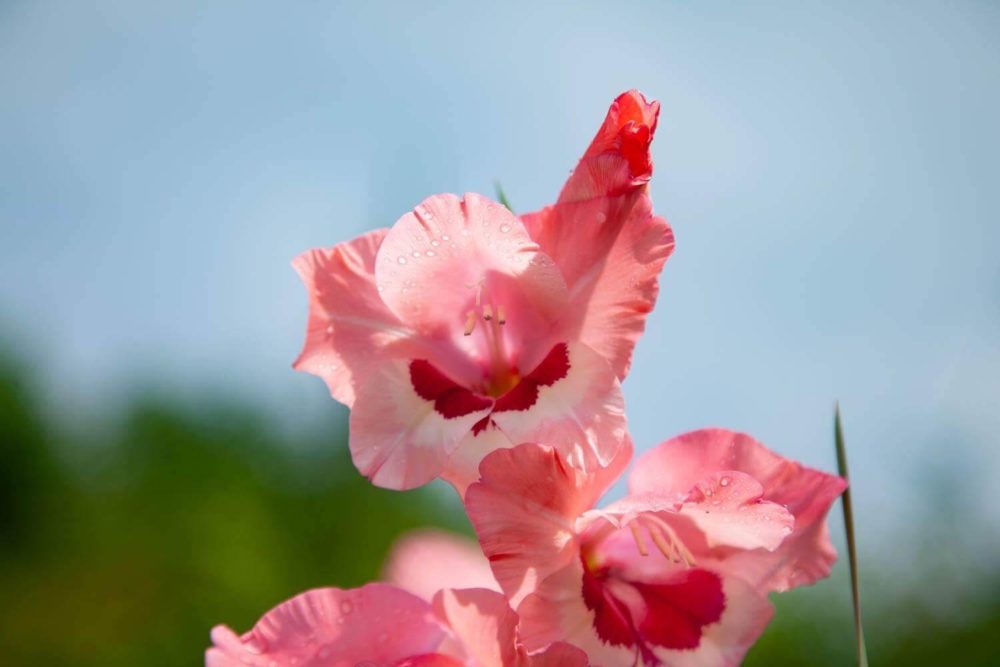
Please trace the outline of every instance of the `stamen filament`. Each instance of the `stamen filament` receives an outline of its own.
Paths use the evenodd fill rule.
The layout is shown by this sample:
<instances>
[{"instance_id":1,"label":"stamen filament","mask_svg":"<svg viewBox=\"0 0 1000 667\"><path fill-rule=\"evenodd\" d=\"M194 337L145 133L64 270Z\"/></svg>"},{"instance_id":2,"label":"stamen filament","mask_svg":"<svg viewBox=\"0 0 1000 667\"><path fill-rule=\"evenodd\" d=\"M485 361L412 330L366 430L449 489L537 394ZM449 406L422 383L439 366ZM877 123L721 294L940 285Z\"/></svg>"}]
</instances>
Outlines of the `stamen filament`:
<instances>
[{"instance_id":1,"label":"stamen filament","mask_svg":"<svg viewBox=\"0 0 1000 667\"><path fill-rule=\"evenodd\" d=\"M644 557L648 556L648 552L641 536L638 526L635 522L631 522L629 525L635 542L640 555Z\"/></svg>"}]
</instances>

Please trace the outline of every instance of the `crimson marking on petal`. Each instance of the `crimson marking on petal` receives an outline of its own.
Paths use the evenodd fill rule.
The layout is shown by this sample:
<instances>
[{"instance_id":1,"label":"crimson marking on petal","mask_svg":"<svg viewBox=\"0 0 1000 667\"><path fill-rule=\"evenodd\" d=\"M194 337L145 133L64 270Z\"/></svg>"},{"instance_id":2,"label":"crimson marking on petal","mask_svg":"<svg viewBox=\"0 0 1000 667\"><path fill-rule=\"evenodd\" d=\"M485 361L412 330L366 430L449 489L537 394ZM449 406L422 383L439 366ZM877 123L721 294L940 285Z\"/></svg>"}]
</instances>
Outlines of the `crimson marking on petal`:
<instances>
[{"instance_id":1,"label":"crimson marking on petal","mask_svg":"<svg viewBox=\"0 0 1000 667\"><path fill-rule=\"evenodd\" d=\"M564 342L555 345L537 367L521 379L519 383L497 400L494 412L529 410L537 400L539 387L551 385L567 376L570 366L568 347Z\"/></svg>"},{"instance_id":2,"label":"crimson marking on petal","mask_svg":"<svg viewBox=\"0 0 1000 667\"><path fill-rule=\"evenodd\" d=\"M495 422L491 419L490 415L487 415L474 424L471 430L473 435L473 436L477 436L488 427L492 426L496 427Z\"/></svg>"},{"instance_id":3,"label":"crimson marking on petal","mask_svg":"<svg viewBox=\"0 0 1000 667\"><path fill-rule=\"evenodd\" d=\"M549 386L566 377L570 367L568 347L566 343L559 343L553 347L542 362L523 379L532 379L539 386Z\"/></svg>"},{"instance_id":4,"label":"crimson marking on petal","mask_svg":"<svg viewBox=\"0 0 1000 667\"><path fill-rule=\"evenodd\" d=\"M640 592L646 604L647 611L638 629L643 638L650 643L669 649L693 649L699 646L704 627L720 620L725 607L725 596L722 589L722 582L719 576L706 570L694 569L684 571L679 578L669 583L655 584L632 582L633 586Z\"/></svg>"},{"instance_id":5,"label":"crimson marking on petal","mask_svg":"<svg viewBox=\"0 0 1000 667\"><path fill-rule=\"evenodd\" d=\"M605 577L599 573L595 574L585 567L583 577L583 596L586 607L594 612L594 627L601 640L607 643L617 646L632 646L637 643L636 630L629 611L627 607L606 589L604 582Z\"/></svg>"},{"instance_id":6,"label":"crimson marking on petal","mask_svg":"<svg viewBox=\"0 0 1000 667\"><path fill-rule=\"evenodd\" d=\"M494 401L488 398L474 393L457 384L438 370L426 360L412 360L409 367L411 383L416 393L423 399L434 402L435 411L447 419L461 417L490 407Z\"/></svg>"}]
</instances>

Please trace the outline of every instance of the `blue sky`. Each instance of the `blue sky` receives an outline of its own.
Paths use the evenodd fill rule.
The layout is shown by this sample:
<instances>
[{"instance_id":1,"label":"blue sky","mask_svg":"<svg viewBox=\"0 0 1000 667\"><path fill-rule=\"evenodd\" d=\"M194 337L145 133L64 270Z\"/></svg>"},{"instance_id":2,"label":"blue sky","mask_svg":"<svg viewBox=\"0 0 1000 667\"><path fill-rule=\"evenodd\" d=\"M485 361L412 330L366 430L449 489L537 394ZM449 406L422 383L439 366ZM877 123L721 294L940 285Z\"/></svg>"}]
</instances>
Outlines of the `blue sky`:
<instances>
[{"instance_id":1,"label":"blue sky","mask_svg":"<svg viewBox=\"0 0 1000 667\"><path fill-rule=\"evenodd\" d=\"M939 488L993 549L1000 515L1000 261L998 172L1000 100L1000 7L990 3L631 3L385 3L257 2L14 2L0 8L0 333L35 361L53 404L70 412L125 396L139 379L181 389L215 388L267 405L293 425L334 409L319 380L289 370L304 329L306 298L288 263L294 254L385 226L432 192L490 192L499 177L516 208L527 212L551 201L617 93L636 86L663 104L652 193L656 209L673 224L679 243L663 274L661 297L625 385L632 431L641 448L700 425L744 429L783 453L831 469L830 418L834 399L844 407L864 545L877 550L914 533Z\"/></svg>"}]
</instances>

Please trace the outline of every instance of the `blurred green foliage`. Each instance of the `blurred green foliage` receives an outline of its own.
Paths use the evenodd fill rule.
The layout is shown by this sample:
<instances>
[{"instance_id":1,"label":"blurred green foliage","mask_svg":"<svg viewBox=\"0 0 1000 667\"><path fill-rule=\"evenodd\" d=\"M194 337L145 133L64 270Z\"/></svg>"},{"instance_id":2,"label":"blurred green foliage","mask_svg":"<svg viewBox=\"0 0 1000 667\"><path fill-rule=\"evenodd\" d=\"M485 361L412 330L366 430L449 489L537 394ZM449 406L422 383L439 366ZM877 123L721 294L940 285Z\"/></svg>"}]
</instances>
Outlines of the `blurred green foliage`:
<instances>
[{"instance_id":1,"label":"blurred green foliage","mask_svg":"<svg viewBox=\"0 0 1000 667\"><path fill-rule=\"evenodd\" d=\"M0 360L0 661L3 665L170 666L200 664L211 625L222 622L244 631L269 607L307 588L324 585L354 586L377 577L381 561L394 537L411 526L434 525L467 532L468 526L452 496L434 488L402 493L377 490L356 474L348 458L343 426L332 420L328 429L302 441L281 434L261 414L248 407L208 401L193 405L162 396L137 396L114 425L46 423L38 397L14 364ZM996 665L1000 613L999 576L984 584L981 598L956 622L899 592L886 611L868 619L872 665ZM781 597L776 619L747 661L749 665L831 666L852 664L850 608L843 582L830 582Z\"/></svg>"}]
</instances>

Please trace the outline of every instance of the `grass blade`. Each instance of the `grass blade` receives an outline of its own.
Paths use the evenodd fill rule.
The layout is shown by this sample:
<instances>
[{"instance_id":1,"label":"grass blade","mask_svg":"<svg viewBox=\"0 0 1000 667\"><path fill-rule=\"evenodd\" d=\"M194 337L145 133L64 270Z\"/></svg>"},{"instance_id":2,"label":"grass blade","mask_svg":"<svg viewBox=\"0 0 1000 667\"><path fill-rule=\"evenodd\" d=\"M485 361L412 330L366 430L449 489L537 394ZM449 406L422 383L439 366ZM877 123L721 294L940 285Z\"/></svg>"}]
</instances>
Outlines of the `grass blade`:
<instances>
[{"instance_id":1,"label":"grass blade","mask_svg":"<svg viewBox=\"0 0 1000 667\"><path fill-rule=\"evenodd\" d=\"M852 593L857 649L857 664L861 667L868 667L868 662L862 622L856 545L851 494L851 488L849 484L842 497L842 505L848 552ZM835 407L834 432L839 473L844 479L849 481L849 475L840 412L838 403Z\"/></svg>"},{"instance_id":2,"label":"grass blade","mask_svg":"<svg viewBox=\"0 0 1000 667\"><path fill-rule=\"evenodd\" d=\"M500 203L513 213L514 211L499 181L495 181L494 183L497 199Z\"/></svg>"}]
</instances>

